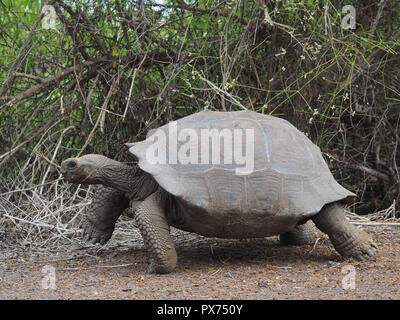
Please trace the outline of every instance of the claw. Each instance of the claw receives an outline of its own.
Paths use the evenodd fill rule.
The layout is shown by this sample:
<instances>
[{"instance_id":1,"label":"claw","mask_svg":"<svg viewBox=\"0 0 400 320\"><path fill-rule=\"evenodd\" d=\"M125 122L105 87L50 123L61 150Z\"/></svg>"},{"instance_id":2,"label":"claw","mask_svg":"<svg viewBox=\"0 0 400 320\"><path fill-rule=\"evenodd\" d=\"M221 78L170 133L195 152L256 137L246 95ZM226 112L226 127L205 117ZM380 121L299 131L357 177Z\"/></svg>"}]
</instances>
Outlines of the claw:
<instances>
[{"instance_id":1,"label":"claw","mask_svg":"<svg viewBox=\"0 0 400 320\"><path fill-rule=\"evenodd\" d=\"M89 233L85 233L84 236L83 240L86 242L88 242L90 238L90 234Z\"/></svg>"},{"instance_id":2,"label":"claw","mask_svg":"<svg viewBox=\"0 0 400 320\"><path fill-rule=\"evenodd\" d=\"M148 266L148 267L145 272L145 274L152 274L156 273L155 266L155 264L152 258Z\"/></svg>"},{"instance_id":3,"label":"claw","mask_svg":"<svg viewBox=\"0 0 400 320\"><path fill-rule=\"evenodd\" d=\"M373 257L374 255L373 251L369 249L367 249L366 252L370 257Z\"/></svg>"},{"instance_id":4,"label":"claw","mask_svg":"<svg viewBox=\"0 0 400 320\"><path fill-rule=\"evenodd\" d=\"M103 245L110 239L113 231L113 227L107 229L98 227L88 220L87 220L82 223L82 237L83 241L93 244L99 243Z\"/></svg>"}]
</instances>

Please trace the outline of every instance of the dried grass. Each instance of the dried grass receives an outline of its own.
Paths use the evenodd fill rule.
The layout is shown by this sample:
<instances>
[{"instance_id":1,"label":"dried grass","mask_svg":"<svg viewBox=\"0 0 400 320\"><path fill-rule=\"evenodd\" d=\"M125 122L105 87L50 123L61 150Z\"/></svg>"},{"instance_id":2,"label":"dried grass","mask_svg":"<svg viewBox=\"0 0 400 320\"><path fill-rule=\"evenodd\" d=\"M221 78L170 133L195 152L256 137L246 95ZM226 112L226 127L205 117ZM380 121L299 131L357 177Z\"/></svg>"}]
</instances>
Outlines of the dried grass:
<instances>
[{"instance_id":1,"label":"dried grass","mask_svg":"<svg viewBox=\"0 0 400 320\"><path fill-rule=\"evenodd\" d=\"M18 178L7 185L3 182L2 188L7 191L0 194L0 241L0 250L29 250L36 253L65 252L101 247L97 245L92 245L82 241L80 225L85 213L85 207L90 204L93 188L80 185L76 186L70 185L65 182L59 177L54 180L50 180L50 175L43 179L43 183L26 188L19 188L20 185L29 185L27 176L36 175L30 171L20 167ZM133 217L123 214L118 221L112 238L104 247L109 248L118 247L135 248L143 248L142 238L135 224ZM175 229L173 229L172 234L176 243L181 246L194 241L200 242L203 237ZM32 163L39 161L40 155L32 157Z\"/></svg>"},{"instance_id":2,"label":"dried grass","mask_svg":"<svg viewBox=\"0 0 400 320\"><path fill-rule=\"evenodd\" d=\"M15 188L19 181L15 181L8 187L16 189L0 194L0 239L3 239L0 249L28 249L32 252L38 253L83 251L90 248L96 248L100 250L104 248L135 248L140 249L144 248L139 230L137 229L133 218L123 214L117 223L112 239L103 247L88 244L82 241L80 236L81 232L79 227L85 212L85 208L91 201L92 187L76 186L67 185L61 178L23 189ZM363 216L347 211L347 216L354 225L380 226L389 226L396 227L400 226L400 220L396 216L395 201L389 208ZM214 240L172 228L172 235L177 246L199 245L212 242Z\"/></svg>"}]
</instances>

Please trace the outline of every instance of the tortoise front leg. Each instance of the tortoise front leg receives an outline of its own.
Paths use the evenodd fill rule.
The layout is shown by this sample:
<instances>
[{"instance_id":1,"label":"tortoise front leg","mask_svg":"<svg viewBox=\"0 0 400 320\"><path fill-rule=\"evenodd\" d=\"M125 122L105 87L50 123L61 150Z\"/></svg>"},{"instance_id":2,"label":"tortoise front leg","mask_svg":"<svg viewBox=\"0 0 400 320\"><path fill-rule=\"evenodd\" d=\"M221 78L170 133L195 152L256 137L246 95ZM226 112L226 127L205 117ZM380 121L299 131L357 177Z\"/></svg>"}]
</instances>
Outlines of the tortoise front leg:
<instances>
[{"instance_id":1,"label":"tortoise front leg","mask_svg":"<svg viewBox=\"0 0 400 320\"><path fill-rule=\"evenodd\" d=\"M368 234L352 225L346 218L344 210L340 205L333 203L324 206L322 210L313 218L313 221L320 230L328 235L335 249L344 257L352 257L363 261L365 256L374 256L374 252L377 246L373 241Z\"/></svg>"},{"instance_id":2,"label":"tortoise front leg","mask_svg":"<svg viewBox=\"0 0 400 320\"><path fill-rule=\"evenodd\" d=\"M93 244L97 243L104 244L111 238L117 220L122 213L129 205L129 201L122 192L112 188L100 185L96 189L91 203L85 210L85 217L81 225L82 229L83 229L82 234L83 239Z\"/></svg>"},{"instance_id":3,"label":"tortoise front leg","mask_svg":"<svg viewBox=\"0 0 400 320\"><path fill-rule=\"evenodd\" d=\"M144 201L131 200L128 208L124 210L124 214L129 217L131 218L135 218L135 215L137 210L142 203Z\"/></svg>"},{"instance_id":4,"label":"tortoise front leg","mask_svg":"<svg viewBox=\"0 0 400 320\"><path fill-rule=\"evenodd\" d=\"M155 192L143 201L143 202L138 208L135 215L136 221L143 238L146 247L151 257L150 267L148 271L151 273L170 273L175 269L177 262L177 254L172 240L170 234L170 228L167 222L164 211L161 205L161 197L159 192Z\"/></svg>"}]
</instances>

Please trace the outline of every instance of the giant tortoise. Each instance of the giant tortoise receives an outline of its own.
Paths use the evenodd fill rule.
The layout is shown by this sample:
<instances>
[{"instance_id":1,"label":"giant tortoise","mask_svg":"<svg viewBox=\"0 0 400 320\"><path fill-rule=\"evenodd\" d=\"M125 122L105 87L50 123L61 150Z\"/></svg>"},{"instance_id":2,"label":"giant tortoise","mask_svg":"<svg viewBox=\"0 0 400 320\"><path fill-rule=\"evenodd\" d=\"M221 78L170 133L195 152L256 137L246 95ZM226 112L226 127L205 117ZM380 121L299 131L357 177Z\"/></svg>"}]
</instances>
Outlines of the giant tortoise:
<instances>
[{"instance_id":1,"label":"giant tortoise","mask_svg":"<svg viewBox=\"0 0 400 320\"><path fill-rule=\"evenodd\" d=\"M104 244L111 237L116 221L123 211L130 207L134 208L136 221L151 258L149 271L159 273L170 273L177 265L177 255L170 233L170 226L205 236L231 239L268 237L280 234L281 243L301 244L313 241L311 219L320 230L328 235L334 247L342 256L360 259L374 255L376 245L365 232L355 227L346 220L342 204L351 200L356 196L336 182L316 145L286 120L252 111L220 112L202 111L170 123L150 132L144 141L128 144L129 150L138 160L138 165L130 166L96 154L90 154L62 161L61 168L66 180L73 183L94 184L102 185L88 209L83 228L83 239ZM253 164L244 171L244 159ZM247 159L243 155L247 150L251 151Z\"/></svg>"}]
</instances>

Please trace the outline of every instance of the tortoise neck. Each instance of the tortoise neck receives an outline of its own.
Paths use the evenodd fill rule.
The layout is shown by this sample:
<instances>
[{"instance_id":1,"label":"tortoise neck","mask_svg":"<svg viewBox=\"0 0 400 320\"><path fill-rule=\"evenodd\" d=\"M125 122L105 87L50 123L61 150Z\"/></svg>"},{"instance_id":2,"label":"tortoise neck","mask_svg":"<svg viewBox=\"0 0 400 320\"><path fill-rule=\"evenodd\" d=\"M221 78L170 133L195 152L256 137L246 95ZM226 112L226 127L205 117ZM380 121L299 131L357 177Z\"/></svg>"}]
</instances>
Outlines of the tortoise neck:
<instances>
[{"instance_id":1,"label":"tortoise neck","mask_svg":"<svg viewBox=\"0 0 400 320\"><path fill-rule=\"evenodd\" d=\"M125 193L130 200L142 200L157 190L158 185L152 176L148 173L142 170L137 166L130 166L114 161L113 161L99 169L102 184L116 189Z\"/></svg>"}]
</instances>

